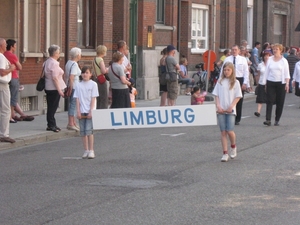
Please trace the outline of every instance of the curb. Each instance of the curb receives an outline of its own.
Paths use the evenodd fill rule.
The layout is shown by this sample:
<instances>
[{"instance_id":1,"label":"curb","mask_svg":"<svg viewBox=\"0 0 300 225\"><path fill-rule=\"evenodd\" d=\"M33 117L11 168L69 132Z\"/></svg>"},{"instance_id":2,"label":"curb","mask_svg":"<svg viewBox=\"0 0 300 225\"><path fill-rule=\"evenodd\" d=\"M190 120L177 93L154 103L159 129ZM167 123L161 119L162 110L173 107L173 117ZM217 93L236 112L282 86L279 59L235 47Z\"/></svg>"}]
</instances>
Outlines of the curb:
<instances>
[{"instance_id":1,"label":"curb","mask_svg":"<svg viewBox=\"0 0 300 225\"><path fill-rule=\"evenodd\" d=\"M37 135L27 136L15 139L16 141L17 142L13 143L0 142L0 151L2 150L6 150L14 148L24 147L37 144L50 142L52 141L74 137L79 137L79 132L64 130L63 130L58 133L53 133L55 132L49 133L42 133Z\"/></svg>"}]
</instances>

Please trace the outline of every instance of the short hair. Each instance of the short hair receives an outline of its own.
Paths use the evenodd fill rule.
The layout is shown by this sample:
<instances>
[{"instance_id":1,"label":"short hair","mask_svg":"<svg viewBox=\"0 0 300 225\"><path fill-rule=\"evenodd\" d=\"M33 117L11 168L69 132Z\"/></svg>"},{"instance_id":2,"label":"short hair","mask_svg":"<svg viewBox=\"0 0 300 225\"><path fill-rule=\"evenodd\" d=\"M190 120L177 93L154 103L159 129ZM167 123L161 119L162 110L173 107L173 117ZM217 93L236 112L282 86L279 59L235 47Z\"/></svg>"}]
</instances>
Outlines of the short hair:
<instances>
[{"instance_id":1,"label":"short hair","mask_svg":"<svg viewBox=\"0 0 300 225\"><path fill-rule=\"evenodd\" d=\"M92 67L88 66L83 66L81 70L81 73L85 73L88 69L92 74Z\"/></svg>"},{"instance_id":2,"label":"short hair","mask_svg":"<svg viewBox=\"0 0 300 225\"><path fill-rule=\"evenodd\" d=\"M260 45L262 43L258 42L255 42L255 46Z\"/></svg>"},{"instance_id":3,"label":"short hair","mask_svg":"<svg viewBox=\"0 0 300 225\"><path fill-rule=\"evenodd\" d=\"M107 47L103 45L99 45L98 47L97 45L96 51L97 55L102 55L106 53L107 51Z\"/></svg>"},{"instance_id":4,"label":"short hair","mask_svg":"<svg viewBox=\"0 0 300 225\"><path fill-rule=\"evenodd\" d=\"M235 44L230 48L237 47L239 50L240 48L240 46L236 44Z\"/></svg>"},{"instance_id":5,"label":"short hair","mask_svg":"<svg viewBox=\"0 0 300 225\"><path fill-rule=\"evenodd\" d=\"M117 45L117 49L120 49L124 47L125 45L126 47L126 42L123 40L119 40L121 41L118 41Z\"/></svg>"},{"instance_id":6,"label":"short hair","mask_svg":"<svg viewBox=\"0 0 300 225\"><path fill-rule=\"evenodd\" d=\"M77 56L81 55L81 49L77 47L73 47L70 51L70 57L71 59L75 59Z\"/></svg>"},{"instance_id":7,"label":"short hair","mask_svg":"<svg viewBox=\"0 0 300 225\"><path fill-rule=\"evenodd\" d=\"M225 49L223 53L225 55L226 55L231 51L229 49Z\"/></svg>"},{"instance_id":8,"label":"short hair","mask_svg":"<svg viewBox=\"0 0 300 225\"><path fill-rule=\"evenodd\" d=\"M276 43L273 45L273 48L277 47L278 48L279 48L280 51L283 52L284 48L282 44Z\"/></svg>"},{"instance_id":9,"label":"short hair","mask_svg":"<svg viewBox=\"0 0 300 225\"><path fill-rule=\"evenodd\" d=\"M6 39L7 46L6 47L7 51L11 50L11 46L12 47L15 45L16 41L12 39L8 39L7 41Z\"/></svg>"},{"instance_id":10,"label":"short hair","mask_svg":"<svg viewBox=\"0 0 300 225\"><path fill-rule=\"evenodd\" d=\"M61 49L60 48L58 45L53 45L55 44L51 45L48 49L49 56L53 56L56 51Z\"/></svg>"},{"instance_id":11,"label":"short hair","mask_svg":"<svg viewBox=\"0 0 300 225\"><path fill-rule=\"evenodd\" d=\"M248 43L247 40L242 40L241 42L242 46L244 43Z\"/></svg>"},{"instance_id":12,"label":"short hair","mask_svg":"<svg viewBox=\"0 0 300 225\"><path fill-rule=\"evenodd\" d=\"M186 57L182 57L179 62L180 66L181 65L188 59Z\"/></svg>"},{"instance_id":13,"label":"short hair","mask_svg":"<svg viewBox=\"0 0 300 225\"><path fill-rule=\"evenodd\" d=\"M290 50L290 54L295 55L297 51L295 48L293 48Z\"/></svg>"},{"instance_id":14,"label":"short hair","mask_svg":"<svg viewBox=\"0 0 300 225\"><path fill-rule=\"evenodd\" d=\"M121 60L122 57L123 59L124 55L124 54L120 52L115 52L112 57L112 61L115 62L117 62Z\"/></svg>"}]
</instances>

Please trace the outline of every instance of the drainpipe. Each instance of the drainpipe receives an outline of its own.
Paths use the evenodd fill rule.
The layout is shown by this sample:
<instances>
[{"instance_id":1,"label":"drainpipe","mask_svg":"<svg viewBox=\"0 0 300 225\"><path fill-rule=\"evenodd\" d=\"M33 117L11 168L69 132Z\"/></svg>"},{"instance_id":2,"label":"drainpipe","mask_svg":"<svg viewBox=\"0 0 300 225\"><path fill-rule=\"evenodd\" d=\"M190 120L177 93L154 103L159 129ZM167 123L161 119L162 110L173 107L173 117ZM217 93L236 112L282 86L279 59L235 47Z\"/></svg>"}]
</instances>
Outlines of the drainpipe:
<instances>
[{"instance_id":1,"label":"drainpipe","mask_svg":"<svg viewBox=\"0 0 300 225\"><path fill-rule=\"evenodd\" d=\"M68 61L69 57L69 26L70 6L70 0L66 0L65 2L66 2L65 21L65 52L65 64ZM66 112L68 109L68 107L69 103L68 98L65 98L65 102L64 109Z\"/></svg>"},{"instance_id":2,"label":"drainpipe","mask_svg":"<svg viewBox=\"0 0 300 225\"><path fill-rule=\"evenodd\" d=\"M178 20L177 29L178 27L177 31L178 29L177 34L177 49L180 54L180 44L181 28L180 22L181 20L181 0L178 0Z\"/></svg>"},{"instance_id":3,"label":"drainpipe","mask_svg":"<svg viewBox=\"0 0 300 225\"><path fill-rule=\"evenodd\" d=\"M213 21L213 27L214 31L213 36L213 50L215 53L216 45L215 47L216 43L216 0L214 0L213 7L213 18L214 16Z\"/></svg>"}]
</instances>

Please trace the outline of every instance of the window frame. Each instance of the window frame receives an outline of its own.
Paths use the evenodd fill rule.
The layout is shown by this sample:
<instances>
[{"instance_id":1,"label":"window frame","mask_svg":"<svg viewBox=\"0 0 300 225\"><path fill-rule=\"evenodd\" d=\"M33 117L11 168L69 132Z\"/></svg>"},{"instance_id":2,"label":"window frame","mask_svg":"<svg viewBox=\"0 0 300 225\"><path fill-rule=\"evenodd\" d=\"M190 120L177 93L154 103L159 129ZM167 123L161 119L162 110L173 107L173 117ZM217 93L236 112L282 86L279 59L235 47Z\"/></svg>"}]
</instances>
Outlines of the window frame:
<instances>
[{"instance_id":1,"label":"window frame","mask_svg":"<svg viewBox=\"0 0 300 225\"><path fill-rule=\"evenodd\" d=\"M96 47L96 5L97 5L96 1L92 0L77 0L77 46L82 49L95 49ZM82 11L81 17L82 25L83 26L79 26L79 24L80 18L79 20L80 14L79 1L81 1ZM88 5L88 7L85 6Z\"/></svg>"},{"instance_id":2,"label":"window frame","mask_svg":"<svg viewBox=\"0 0 300 225\"><path fill-rule=\"evenodd\" d=\"M160 24L164 24L165 22L165 0L156 0L156 23Z\"/></svg>"},{"instance_id":3,"label":"window frame","mask_svg":"<svg viewBox=\"0 0 300 225\"><path fill-rule=\"evenodd\" d=\"M193 3L192 5L191 20L191 53L203 53L208 49L209 43L209 21L208 23L209 17L209 7L208 5L198 4ZM194 39L196 43L202 40L206 41L205 42L205 46L202 48L197 47L193 47L193 41ZM205 21L203 22L202 18L200 22L197 26L197 22L196 22L199 16L199 11L201 15L203 18L203 12L205 12ZM206 35L199 35L199 31L205 34ZM194 17L197 17L197 18L195 18L195 22L193 21ZM194 16L194 12L198 13ZM200 26L199 28L198 26L199 24ZM193 32L195 32L194 36Z\"/></svg>"}]
</instances>

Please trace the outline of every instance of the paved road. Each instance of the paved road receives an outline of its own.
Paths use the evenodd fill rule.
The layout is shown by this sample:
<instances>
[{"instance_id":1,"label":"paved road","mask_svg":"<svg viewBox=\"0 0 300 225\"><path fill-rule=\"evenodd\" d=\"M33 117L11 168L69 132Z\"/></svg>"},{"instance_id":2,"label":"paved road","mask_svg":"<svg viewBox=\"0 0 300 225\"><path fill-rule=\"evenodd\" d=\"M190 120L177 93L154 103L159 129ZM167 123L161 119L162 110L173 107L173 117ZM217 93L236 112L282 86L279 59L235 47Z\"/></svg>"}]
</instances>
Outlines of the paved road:
<instances>
[{"instance_id":1,"label":"paved road","mask_svg":"<svg viewBox=\"0 0 300 225\"><path fill-rule=\"evenodd\" d=\"M266 127L262 125L264 118L256 118L253 114L255 107L253 100L245 100L242 124L236 127L238 154L237 158L226 163L219 162L222 155L218 126L157 129L107 130L95 134L96 158L92 160L79 159L82 153L81 140L77 137L40 144L27 147L0 151L0 224L7 225L37 224L66 225L88 224L119 225L148 225L237 224L274 224L297 225L300 220L300 166L299 139L300 135L299 124L299 98L288 94L280 127Z\"/></svg>"}]
</instances>

